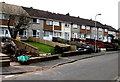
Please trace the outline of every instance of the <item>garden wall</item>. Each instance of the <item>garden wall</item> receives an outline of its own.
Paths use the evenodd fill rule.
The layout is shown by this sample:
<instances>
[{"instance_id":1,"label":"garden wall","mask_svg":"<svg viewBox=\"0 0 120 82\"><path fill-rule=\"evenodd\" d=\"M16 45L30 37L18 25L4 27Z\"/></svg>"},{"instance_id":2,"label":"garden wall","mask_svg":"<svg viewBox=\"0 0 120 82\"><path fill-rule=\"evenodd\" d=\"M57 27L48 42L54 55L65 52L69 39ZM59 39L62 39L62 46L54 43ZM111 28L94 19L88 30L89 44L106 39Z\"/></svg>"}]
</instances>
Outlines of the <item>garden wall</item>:
<instances>
[{"instance_id":1,"label":"garden wall","mask_svg":"<svg viewBox=\"0 0 120 82\"><path fill-rule=\"evenodd\" d=\"M70 46L70 51L76 51L77 48L76 45L70 45L56 42L45 40L38 38L33 37L29 37L28 40L31 41L40 43L44 44L55 47L57 45L61 47L66 47Z\"/></svg>"},{"instance_id":2,"label":"garden wall","mask_svg":"<svg viewBox=\"0 0 120 82\"><path fill-rule=\"evenodd\" d=\"M12 40L13 42L14 40L14 42L17 46L19 49L23 49L24 50L33 52L38 53L39 51L39 49L35 47L25 43L21 41L16 40L8 37L5 38Z\"/></svg>"}]
</instances>

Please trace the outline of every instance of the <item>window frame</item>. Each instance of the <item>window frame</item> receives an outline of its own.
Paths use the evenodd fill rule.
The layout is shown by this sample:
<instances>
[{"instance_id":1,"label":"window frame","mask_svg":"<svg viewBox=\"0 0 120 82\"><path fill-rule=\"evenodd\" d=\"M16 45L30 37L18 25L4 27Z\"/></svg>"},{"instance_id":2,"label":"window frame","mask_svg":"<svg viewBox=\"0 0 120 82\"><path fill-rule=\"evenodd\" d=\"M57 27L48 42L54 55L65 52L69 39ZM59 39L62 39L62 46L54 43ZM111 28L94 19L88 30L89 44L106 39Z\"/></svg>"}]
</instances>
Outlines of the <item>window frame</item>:
<instances>
[{"instance_id":1,"label":"window frame","mask_svg":"<svg viewBox=\"0 0 120 82\"><path fill-rule=\"evenodd\" d=\"M40 24L40 19L38 19L37 18L36 23Z\"/></svg>"},{"instance_id":2,"label":"window frame","mask_svg":"<svg viewBox=\"0 0 120 82\"><path fill-rule=\"evenodd\" d=\"M74 28L78 28L78 25L77 24L73 24L72 27Z\"/></svg>"},{"instance_id":3,"label":"window frame","mask_svg":"<svg viewBox=\"0 0 120 82\"><path fill-rule=\"evenodd\" d=\"M108 29L105 29L105 32L108 32Z\"/></svg>"},{"instance_id":4,"label":"window frame","mask_svg":"<svg viewBox=\"0 0 120 82\"><path fill-rule=\"evenodd\" d=\"M86 26L84 25L82 25L81 29L84 30L86 29ZM84 27L84 28L83 29L83 27Z\"/></svg>"},{"instance_id":5,"label":"window frame","mask_svg":"<svg viewBox=\"0 0 120 82\"><path fill-rule=\"evenodd\" d=\"M70 27L70 24L69 23L65 23L64 26L66 27Z\"/></svg>"},{"instance_id":6,"label":"window frame","mask_svg":"<svg viewBox=\"0 0 120 82\"><path fill-rule=\"evenodd\" d=\"M86 26L86 30L90 30L90 26Z\"/></svg>"},{"instance_id":7,"label":"window frame","mask_svg":"<svg viewBox=\"0 0 120 82\"><path fill-rule=\"evenodd\" d=\"M60 22L57 21L53 21L53 25L56 26L60 26Z\"/></svg>"},{"instance_id":8,"label":"window frame","mask_svg":"<svg viewBox=\"0 0 120 82\"><path fill-rule=\"evenodd\" d=\"M47 38L50 34L50 32L48 31L44 31L44 36L46 37L47 35Z\"/></svg>"},{"instance_id":9,"label":"window frame","mask_svg":"<svg viewBox=\"0 0 120 82\"><path fill-rule=\"evenodd\" d=\"M53 25L53 21L47 20L46 23L46 25Z\"/></svg>"},{"instance_id":10,"label":"window frame","mask_svg":"<svg viewBox=\"0 0 120 82\"><path fill-rule=\"evenodd\" d=\"M91 36L90 34L86 34L86 38L89 38L90 40Z\"/></svg>"}]
</instances>

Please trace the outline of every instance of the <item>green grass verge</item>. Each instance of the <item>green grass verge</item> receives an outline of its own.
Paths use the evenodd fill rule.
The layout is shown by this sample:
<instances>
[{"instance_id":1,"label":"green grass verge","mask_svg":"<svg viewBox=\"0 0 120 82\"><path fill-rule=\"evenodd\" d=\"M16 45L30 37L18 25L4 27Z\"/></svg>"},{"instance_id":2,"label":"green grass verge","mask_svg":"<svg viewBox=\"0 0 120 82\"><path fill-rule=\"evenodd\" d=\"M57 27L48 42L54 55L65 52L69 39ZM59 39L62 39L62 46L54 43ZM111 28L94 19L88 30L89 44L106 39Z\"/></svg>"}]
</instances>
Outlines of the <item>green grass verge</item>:
<instances>
[{"instance_id":1,"label":"green grass verge","mask_svg":"<svg viewBox=\"0 0 120 82\"><path fill-rule=\"evenodd\" d=\"M55 48L54 47L43 44L35 42L25 42L27 43L38 48L39 50L39 51L47 53L51 53L51 49Z\"/></svg>"}]
</instances>

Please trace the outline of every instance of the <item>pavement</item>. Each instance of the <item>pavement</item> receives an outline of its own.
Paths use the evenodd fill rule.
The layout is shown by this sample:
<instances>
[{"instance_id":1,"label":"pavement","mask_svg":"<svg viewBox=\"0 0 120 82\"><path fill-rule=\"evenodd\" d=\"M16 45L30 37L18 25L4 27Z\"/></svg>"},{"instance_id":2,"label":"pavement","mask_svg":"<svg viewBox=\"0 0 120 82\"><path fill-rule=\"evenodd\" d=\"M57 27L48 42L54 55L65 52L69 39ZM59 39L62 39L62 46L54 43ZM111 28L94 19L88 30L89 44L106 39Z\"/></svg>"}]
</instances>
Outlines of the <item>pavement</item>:
<instances>
[{"instance_id":1,"label":"pavement","mask_svg":"<svg viewBox=\"0 0 120 82\"><path fill-rule=\"evenodd\" d=\"M64 65L65 64L72 63L76 61L84 59L89 58L95 57L107 54L109 55L111 53L116 53L119 51L111 51L107 52L103 52L97 53L87 54L74 56L68 57L60 57L59 59L48 61L41 62L35 63L28 65L20 65L19 63L15 62L11 62L9 67L2 67L2 72L0 72L0 75L7 75L16 74L20 74L24 73L33 72L37 71L44 70L57 67L58 66Z\"/></svg>"}]
</instances>

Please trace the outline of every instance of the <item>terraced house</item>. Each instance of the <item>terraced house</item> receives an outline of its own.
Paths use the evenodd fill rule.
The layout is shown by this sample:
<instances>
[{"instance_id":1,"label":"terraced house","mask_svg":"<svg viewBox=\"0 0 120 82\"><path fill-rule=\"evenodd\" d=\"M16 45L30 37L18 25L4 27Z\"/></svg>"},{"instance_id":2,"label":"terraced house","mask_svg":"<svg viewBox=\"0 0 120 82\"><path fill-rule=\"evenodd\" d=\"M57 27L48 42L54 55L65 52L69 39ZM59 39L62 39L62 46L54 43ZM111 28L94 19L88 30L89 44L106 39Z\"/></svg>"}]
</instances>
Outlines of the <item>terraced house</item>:
<instances>
[{"instance_id":1,"label":"terraced house","mask_svg":"<svg viewBox=\"0 0 120 82\"><path fill-rule=\"evenodd\" d=\"M74 38L84 39L88 38L90 39L94 39L106 42L111 42L111 37L109 36L110 34L114 36L114 39L118 39L118 31L112 27L108 25L104 25L97 21L96 24L96 28L95 25L95 21L89 19L85 19L78 17L70 16L70 14L69 13L65 15L61 14L58 14L46 11L35 9L34 10L31 6L30 8L18 6L8 4L4 3L0 3L2 5L8 5L9 7L15 9L13 8L15 7L20 8L14 10L18 10L17 12L21 9L23 11L28 14L31 18L31 24L30 24L28 29L23 29L19 32L18 36L23 38L26 37L34 37L41 38L49 40L52 40L52 37L57 37L65 39L70 40ZM4 21L6 21L8 19L7 16L4 15L7 14L9 15L11 13L6 13L4 14L1 9L0 15L0 19L1 23L0 24L0 35L3 36L10 36L8 31L7 28L7 21L5 24Z\"/></svg>"},{"instance_id":2,"label":"terraced house","mask_svg":"<svg viewBox=\"0 0 120 82\"><path fill-rule=\"evenodd\" d=\"M14 5L8 4L7 4L3 2L4 3L0 3L0 36L6 36L10 37L10 34L7 27L8 27L8 22L10 14L11 15L15 15L19 16L21 14L26 14L24 15L28 16L28 14L22 7ZM14 28L14 22L15 21L11 20L10 25L11 28Z\"/></svg>"}]
</instances>

